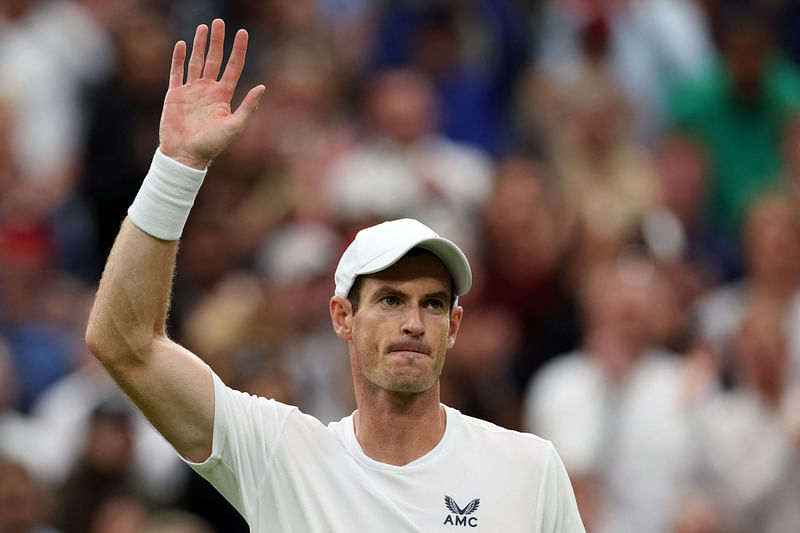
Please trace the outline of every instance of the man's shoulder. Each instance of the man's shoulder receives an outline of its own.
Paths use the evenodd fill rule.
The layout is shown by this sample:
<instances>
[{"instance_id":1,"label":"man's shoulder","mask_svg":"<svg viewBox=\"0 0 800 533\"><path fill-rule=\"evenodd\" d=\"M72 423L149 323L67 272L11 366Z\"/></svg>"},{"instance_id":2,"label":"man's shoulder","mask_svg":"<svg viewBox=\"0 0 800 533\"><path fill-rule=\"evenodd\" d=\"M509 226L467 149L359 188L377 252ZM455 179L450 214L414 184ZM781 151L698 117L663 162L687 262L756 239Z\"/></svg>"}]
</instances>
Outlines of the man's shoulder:
<instances>
[{"instance_id":1,"label":"man's shoulder","mask_svg":"<svg viewBox=\"0 0 800 533\"><path fill-rule=\"evenodd\" d=\"M482 419L466 415L455 409L448 407L448 416L458 417L461 428L461 441L473 443L488 452L497 452L500 457L506 457L512 461L518 460L523 457L542 459L550 453L553 447L551 442L534 434L506 428Z\"/></svg>"},{"instance_id":2,"label":"man's shoulder","mask_svg":"<svg viewBox=\"0 0 800 533\"><path fill-rule=\"evenodd\" d=\"M286 403L279 400L238 390L227 385L213 372L215 399L217 406L216 413L227 419L235 419L248 426L252 426L266 423L273 427L282 427L287 424L319 428L324 427L318 419L301 411L297 406Z\"/></svg>"}]
</instances>

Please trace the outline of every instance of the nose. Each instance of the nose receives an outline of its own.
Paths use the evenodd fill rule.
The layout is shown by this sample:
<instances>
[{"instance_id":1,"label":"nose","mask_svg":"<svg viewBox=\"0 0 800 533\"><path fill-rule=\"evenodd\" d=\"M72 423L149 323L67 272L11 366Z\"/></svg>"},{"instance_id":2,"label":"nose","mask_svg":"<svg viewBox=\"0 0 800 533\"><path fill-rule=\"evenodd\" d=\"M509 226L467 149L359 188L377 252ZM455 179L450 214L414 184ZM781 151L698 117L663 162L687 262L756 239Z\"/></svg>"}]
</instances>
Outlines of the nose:
<instances>
[{"instance_id":1,"label":"nose","mask_svg":"<svg viewBox=\"0 0 800 533\"><path fill-rule=\"evenodd\" d=\"M425 331L425 325L422 316L422 311L419 305L409 305L404 316L403 329L404 334L418 337L423 335Z\"/></svg>"}]
</instances>

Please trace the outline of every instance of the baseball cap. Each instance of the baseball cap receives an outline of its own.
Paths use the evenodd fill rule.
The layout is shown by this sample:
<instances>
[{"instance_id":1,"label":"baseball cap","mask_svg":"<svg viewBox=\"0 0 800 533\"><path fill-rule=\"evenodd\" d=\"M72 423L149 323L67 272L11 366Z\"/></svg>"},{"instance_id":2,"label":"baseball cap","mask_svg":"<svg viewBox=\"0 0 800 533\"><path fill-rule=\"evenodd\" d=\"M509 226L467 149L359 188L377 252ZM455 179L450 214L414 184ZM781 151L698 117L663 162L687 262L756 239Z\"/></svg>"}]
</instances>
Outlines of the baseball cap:
<instances>
[{"instance_id":1,"label":"baseball cap","mask_svg":"<svg viewBox=\"0 0 800 533\"><path fill-rule=\"evenodd\" d=\"M452 277L456 296L460 296L468 292L472 283L472 274L467 258L458 246L451 241L441 237L429 227L414 219L406 218L384 222L364 229L357 233L355 238L342 255L335 272L335 296L347 297L352 286L358 276L379 272L394 264L413 248L418 247L434 253L444 264Z\"/></svg>"}]
</instances>

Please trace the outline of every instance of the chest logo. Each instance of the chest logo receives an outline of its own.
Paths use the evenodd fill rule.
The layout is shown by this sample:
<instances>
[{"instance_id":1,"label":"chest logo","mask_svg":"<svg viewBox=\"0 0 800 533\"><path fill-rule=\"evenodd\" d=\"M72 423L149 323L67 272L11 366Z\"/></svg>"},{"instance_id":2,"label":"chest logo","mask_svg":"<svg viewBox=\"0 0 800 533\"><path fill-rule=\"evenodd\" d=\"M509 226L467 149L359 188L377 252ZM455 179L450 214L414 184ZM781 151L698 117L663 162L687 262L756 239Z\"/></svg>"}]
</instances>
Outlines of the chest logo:
<instances>
[{"instance_id":1,"label":"chest logo","mask_svg":"<svg viewBox=\"0 0 800 533\"><path fill-rule=\"evenodd\" d=\"M450 512L446 517L443 524L446 525L477 527L479 519L475 516L468 516L476 512L480 504L480 499L476 498L471 501L463 508L459 507L455 500L446 494L444 497L445 506Z\"/></svg>"}]
</instances>

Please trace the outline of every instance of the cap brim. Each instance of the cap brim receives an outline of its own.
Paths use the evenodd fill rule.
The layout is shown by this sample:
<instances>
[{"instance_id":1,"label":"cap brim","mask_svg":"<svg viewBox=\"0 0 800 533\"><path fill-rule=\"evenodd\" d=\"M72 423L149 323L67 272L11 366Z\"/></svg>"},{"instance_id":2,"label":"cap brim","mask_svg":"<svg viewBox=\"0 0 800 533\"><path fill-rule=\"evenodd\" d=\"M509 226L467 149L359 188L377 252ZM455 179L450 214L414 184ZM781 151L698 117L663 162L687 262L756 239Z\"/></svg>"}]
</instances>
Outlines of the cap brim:
<instances>
[{"instance_id":1,"label":"cap brim","mask_svg":"<svg viewBox=\"0 0 800 533\"><path fill-rule=\"evenodd\" d=\"M412 248L421 248L429 251L438 257L443 263L452 277L456 296L464 295L470 290L472 283L472 275L468 260L459 247L449 240L440 237L428 239L413 243L400 245L387 251L363 266L357 274L366 275L382 271L394 264L407 254Z\"/></svg>"}]
</instances>

